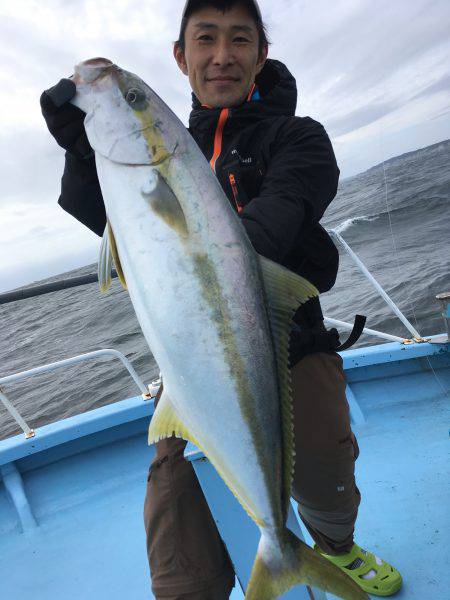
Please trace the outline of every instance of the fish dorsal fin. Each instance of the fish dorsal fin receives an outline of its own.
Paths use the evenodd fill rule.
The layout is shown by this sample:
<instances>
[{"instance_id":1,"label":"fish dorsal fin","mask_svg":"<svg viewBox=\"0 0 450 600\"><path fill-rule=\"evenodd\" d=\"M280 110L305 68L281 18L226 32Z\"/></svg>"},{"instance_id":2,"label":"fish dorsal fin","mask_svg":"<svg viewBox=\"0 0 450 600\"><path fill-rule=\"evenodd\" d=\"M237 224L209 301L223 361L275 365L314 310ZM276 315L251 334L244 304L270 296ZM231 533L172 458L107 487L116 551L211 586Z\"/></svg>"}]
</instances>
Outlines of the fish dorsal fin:
<instances>
[{"instance_id":1,"label":"fish dorsal fin","mask_svg":"<svg viewBox=\"0 0 450 600\"><path fill-rule=\"evenodd\" d=\"M158 403L150 423L148 435L148 443L151 444L174 435L177 437L190 441L198 446L198 444L185 425L181 421L171 400L165 389L164 389L161 397Z\"/></svg>"},{"instance_id":2,"label":"fish dorsal fin","mask_svg":"<svg viewBox=\"0 0 450 600\"><path fill-rule=\"evenodd\" d=\"M259 255L259 261L263 277L269 319L274 345L279 386L283 439L283 507L287 510L291 489L295 458L294 442L291 374L289 364L289 344L294 315L299 306L311 298L319 295L318 290L307 280L276 263Z\"/></svg>"},{"instance_id":3,"label":"fish dorsal fin","mask_svg":"<svg viewBox=\"0 0 450 600\"><path fill-rule=\"evenodd\" d=\"M114 261L118 276L121 283L125 290L127 289L126 281L121 264L113 232L109 221L107 221L101 245L98 266L98 277L100 290L104 292L108 290L111 284L111 274L112 262Z\"/></svg>"},{"instance_id":4,"label":"fish dorsal fin","mask_svg":"<svg viewBox=\"0 0 450 600\"><path fill-rule=\"evenodd\" d=\"M108 228L108 224L106 224L101 244L98 262L98 279L101 292L106 292L109 288L111 284L112 256L110 246Z\"/></svg>"}]
</instances>

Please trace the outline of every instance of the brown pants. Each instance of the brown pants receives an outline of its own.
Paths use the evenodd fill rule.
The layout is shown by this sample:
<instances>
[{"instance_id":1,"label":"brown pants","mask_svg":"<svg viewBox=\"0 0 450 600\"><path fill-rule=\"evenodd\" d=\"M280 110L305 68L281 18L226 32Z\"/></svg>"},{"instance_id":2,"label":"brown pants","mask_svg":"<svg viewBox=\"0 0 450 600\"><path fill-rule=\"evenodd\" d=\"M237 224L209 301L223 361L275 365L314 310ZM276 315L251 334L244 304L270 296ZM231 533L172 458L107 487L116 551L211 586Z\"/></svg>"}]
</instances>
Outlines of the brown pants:
<instances>
[{"instance_id":1,"label":"brown pants","mask_svg":"<svg viewBox=\"0 0 450 600\"><path fill-rule=\"evenodd\" d=\"M340 356L334 353L317 353L304 357L292 370L296 459L292 494L299 504L298 508L300 516L314 540L326 553L337 554L348 552L353 543L353 534L360 498L354 477L354 464L359 452L356 440L350 428L349 409L345 394L345 377ZM228 600L234 583L234 569L210 512L191 464L183 459L186 442L175 438L159 441L156 448L156 457L150 468L144 510L144 517L147 535L147 548L154 594L158 600Z\"/></svg>"}]
</instances>

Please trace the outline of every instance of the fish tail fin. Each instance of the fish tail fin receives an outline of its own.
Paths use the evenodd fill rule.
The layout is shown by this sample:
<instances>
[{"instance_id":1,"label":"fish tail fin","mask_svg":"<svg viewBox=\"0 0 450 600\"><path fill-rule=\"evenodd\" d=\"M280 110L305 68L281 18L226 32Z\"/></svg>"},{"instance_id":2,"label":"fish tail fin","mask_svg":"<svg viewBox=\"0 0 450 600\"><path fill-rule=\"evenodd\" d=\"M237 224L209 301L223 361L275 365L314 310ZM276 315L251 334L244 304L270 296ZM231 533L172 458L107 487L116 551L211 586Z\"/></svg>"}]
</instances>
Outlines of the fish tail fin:
<instances>
[{"instance_id":1,"label":"fish tail fin","mask_svg":"<svg viewBox=\"0 0 450 600\"><path fill-rule=\"evenodd\" d=\"M345 600L369 600L367 594L347 575L332 563L315 552L287 529L283 535L282 546L275 546L262 534L245 597L246 600L275 600L294 586L300 584L318 588L331 593Z\"/></svg>"}]
</instances>

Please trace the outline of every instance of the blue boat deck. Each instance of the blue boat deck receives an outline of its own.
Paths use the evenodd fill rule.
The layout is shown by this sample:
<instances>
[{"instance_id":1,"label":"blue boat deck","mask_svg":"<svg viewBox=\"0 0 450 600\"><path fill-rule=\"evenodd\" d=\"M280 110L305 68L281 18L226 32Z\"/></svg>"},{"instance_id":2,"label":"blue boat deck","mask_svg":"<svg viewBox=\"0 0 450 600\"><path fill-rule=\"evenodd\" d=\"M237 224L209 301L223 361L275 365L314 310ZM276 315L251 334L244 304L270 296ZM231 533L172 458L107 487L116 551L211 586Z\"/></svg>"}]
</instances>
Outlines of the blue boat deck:
<instances>
[{"instance_id":1,"label":"blue boat deck","mask_svg":"<svg viewBox=\"0 0 450 600\"><path fill-rule=\"evenodd\" d=\"M438 361L434 362L438 379L434 375L426 359L420 359L417 371L380 379L357 381L350 384L366 419L366 424L356 428L361 453L357 463L357 482L363 496L356 528L356 538L359 544L370 549L395 565L404 576L404 589L396 597L414 600L448 599L450 583L449 557L447 540L450 528L448 458L449 430L449 401L441 386L450 389L450 371L437 368Z\"/></svg>"},{"instance_id":2,"label":"blue boat deck","mask_svg":"<svg viewBox=\"0 0 450 600\"><path fill-rule=\"evenodd\" d=\"M26 441L20 436L0 442L0 598L19 600L32 597L36 600L88 600L151 599L142 514L147 472L154 450L146 446L145 433L153 405L137 397L41 428L34 439ZM450 524L448 470L450 358L448 346L387 344L346 352L344 358L355 430L361 450L357 465L357 480L363 497L355 539L399 568L405 580L404 589L395 597L410 600L446 599L450 583L447 539ZM228 528L224 537L232 537L251 565L254 549L239 533L239 527ZM211 486L208 499L215 514L214 502L227 512L225 495ZM209 488L207 468L200 477L203 488ZM244 598L237 587L232 599ZM303 598L299 590L298 595L289 594L289 598Z\"/></svg>"}]
</instances>

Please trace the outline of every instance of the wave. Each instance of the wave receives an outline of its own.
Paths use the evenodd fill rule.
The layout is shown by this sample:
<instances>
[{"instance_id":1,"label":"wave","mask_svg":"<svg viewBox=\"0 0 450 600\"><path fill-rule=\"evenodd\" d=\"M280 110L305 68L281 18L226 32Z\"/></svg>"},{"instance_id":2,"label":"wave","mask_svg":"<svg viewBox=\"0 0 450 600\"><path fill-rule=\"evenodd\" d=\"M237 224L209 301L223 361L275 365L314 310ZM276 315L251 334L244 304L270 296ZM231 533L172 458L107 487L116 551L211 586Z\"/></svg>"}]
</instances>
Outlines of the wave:
<instances>
[{"instance_id":1,"label":"wave","mask_svg":"<svg viewBox=\"0 0 450 600\"><path fill-rule=\"evenodd\" d=\"M365 215L349 218L345 220L333 229L338 233L342 233L349 229L352 226L362 222L369 222L378 219L379 215L371 215L373 216Z\"/></svg>"},{"instance_id":2,"label":"wave","mask_svg":"<svg viewBox=\"0 0 450 600\"><path fill-rule=\"evenodd\" d=\"M400 219L405 219L412 221L423 218L424 212L428 221L433 211L442 211L443 215L447 214L450 201L450 195L437 195L428 197L425 201L420 195L410 199L410 202L401 206L390 207L388 211L386 206L380 208L379 212L354 217L350 217L344 220L336 226L332 227L339 233L345 232L352 226L378 220L383 220L389 216L393 218L397 221ZM332 224L334 219L324 224L328 229Z\"/></svg>"}]
</instances>

